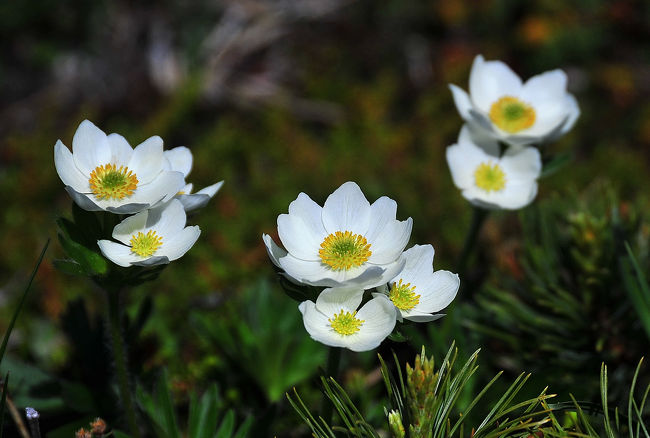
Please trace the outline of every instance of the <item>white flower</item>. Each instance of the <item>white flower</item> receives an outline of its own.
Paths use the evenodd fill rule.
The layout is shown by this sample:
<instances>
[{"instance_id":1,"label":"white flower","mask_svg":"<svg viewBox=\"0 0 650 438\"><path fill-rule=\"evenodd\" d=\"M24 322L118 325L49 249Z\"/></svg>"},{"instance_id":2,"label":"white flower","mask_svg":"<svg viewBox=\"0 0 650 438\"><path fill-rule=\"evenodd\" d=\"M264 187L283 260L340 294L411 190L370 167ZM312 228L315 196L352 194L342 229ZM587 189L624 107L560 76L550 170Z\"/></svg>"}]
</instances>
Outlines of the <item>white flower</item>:
<instances>
[{"instance_id":1,"label":"white flower","mask_svg":"<svg viewBox=\"0 0 650 438\"><path fill-rule=\"evenodd\" d=\"M537 194L537 179L540 175L542 167L540 153L536 148L530 147L515 150L510 148L503 156L499 156L499 146L497 142L491 139L470 134L470 129L466 124L461 130L457 144L448 147L446 153L447 160L452 176L454 184L462 191L462 195L473 204L486 208L495 209L518 209L530 204Z\"/></svg>"},{"instance_id":2,"label":"white flower","mask_svg":"<svg viewBox=\"0 0 650 438\"><path fill-rule=\"evenodd\" d=\"M104 210L120 214L131 214L170 200L183 186L183 173L164 169L167 165L163 153L163 143L161 138L157 136L151 137L133 149L122 136L114 133L107 136L104 132L86 119L80 125L74 135L72 145L73 153L58 139L54 149L56 170L73 200L83 209L93 211Z\"/></svg>"},{"instance_id":3,"label":"white flower","mask_svg":"<svg viewBox=\"0 0 650 438\"><path fill-rule=\"evenodd\" d=\"M148 266L168 263L181 257L194 245L200 234L200 230L198 226L185 227L186 221L186 214L180 201L174 199L168 203L149 210L143 211L127 218L116 226L113 231L112 237L122 243L99 239L98 244L103 255L116 264L125 267L133 265Z\"/></svg>"},{"instance_id":4,"label":"white flower","mask_svg":"<svg viewBox=\"0 0 650 438\"><path fill-rule=\"evenodd\" d=\"M319 286L357 285L370 288L386 282L397 274L403 267L402 253L409 239L412 227L412 218L402 221L396 220L397 202L383 196L370 205L356 183L347 181L328 197L322 208L302 192L289 206L289 214L282 214L277 218L279 237L287 251L277 246L269 235L262 235L269 255L274 263L285 271L289 277L300 283Z\"/></svg>"},{"instance_id":5,"label":"white flower","mask_svg":"<svg viewBox=\"0 0 650 438\"><path fill-rule=\"evenodd\" d=\"M223 180L212 185L206 187L195 193L191 193L193 186L192 184L185 184L176 197L183 205L186 212L204 207L212 197L216 194L223 184ZM187 147L180 146L164 152L164 156L168 160L171 170L181 172L186 179L192 168L193 158L191 151Z\"/></svg>"},{"instance_id":6,"label":"white flower","mask_svg":"<svg viewBox=\"0 0 650 438\"><path fill-rule=\"evenodd\" d=\"M417 322L428 322L439 318L444 315L432 315L448 306L454 299L458 291L460 284L458 275L445 270L433 271L434 248L430 245L415 245L404 252L404 256L406 260L405 266L398 276L391 280L388 288L382 287L385 292L397 309L399 322L402 318Z\"/></svg>"},{"instance_id":7,"label":"white flower","mask_svg":"<svg viewBox=\"0 0 650 438\"><path fill-rule=\"evenodd\" d=\"M330 288L321 292L315 303L311 301L302 302L298 307L302 314L305 328L313 339L329 346L347 348L354 351L366 351L377 347L392 331L396 322L396 311L394 306L383 294L372 299L357 311L361 303L364 290L360 288Z\"/></svg>"},{"instance_id":8,"label":"white flower","mask_svg":"<svg viewBox=\"0 0 650 438\"><path fill-rule=\"evenodd\" d=\"M557 69L534 76L524 83L507 65L500 61L487 61L479 54L475 59L471 70L469 84L469 95L457 86L449 84L457 108L462 118L475 127L481 129L494 138L512 145L536 144L551 141L563 135L573 127L580 113L576 100L566 89L567 77L563 71Z\"/></svg>"}]
</instances>

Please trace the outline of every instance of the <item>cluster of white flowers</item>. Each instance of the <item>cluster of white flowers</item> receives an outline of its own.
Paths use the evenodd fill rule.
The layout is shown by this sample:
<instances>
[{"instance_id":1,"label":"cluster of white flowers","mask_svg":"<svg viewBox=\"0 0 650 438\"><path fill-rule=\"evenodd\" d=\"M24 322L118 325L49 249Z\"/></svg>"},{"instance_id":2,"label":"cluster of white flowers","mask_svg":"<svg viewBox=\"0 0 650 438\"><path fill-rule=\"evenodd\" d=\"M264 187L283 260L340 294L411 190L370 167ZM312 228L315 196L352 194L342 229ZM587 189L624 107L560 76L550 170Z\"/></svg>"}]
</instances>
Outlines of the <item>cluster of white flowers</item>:
<instances>
[{"instance_id":1,"label":"cluster of white flowers","mask_svg":"<svg viewBox=\"0 0 650 438\"><path fill-rule=\"evenodd\" d=\"M302 192L289 206L288 213L278 216L278 235L285 249L280 248L269 235L262 235L269 255L275 265L282 269L287 278L297 284L327 287L319 295L316 301L304 301L299 306L306 330L313 339L330 346L349 348L354 351L366 351L377 347L393 330L397 321L406 319L418 322L430 321L442 316L433 314L448 306L456 295L460 282L458 276L449 271L433 271L434 248L430 245L416 245L404 252L412 230L412 218L402 221L396 219L397 203L388 197L382 197L370 204L356 183L347 181L328 197L323 208ZM362 305L367 290L374 290L368 300Z\"/></svg>"},{"instance_id":2,"label":"cluster of white flowers","mask_svg":"<svg viewBox=\"0 0 650 438\"><path fill-rule=\"evenodd\" d=\"M457 86L449 84L459 114L466 123L461 130L457 143L447 148L447 159L454 183L472 204L491 209L518 209L530 204L537 194L537 180L541 173L542 165L539 150L532 145L541 146L562 136L572 128L580 113L576 100L567 90L567 76L562 70L552 70L533 77L524 83L507 65L500 61L486 61L480 54L474 60L469 79L469 95ZM505 144L505 151L500 145Z\"/></svg>"},{"instance_id":3,"label":"cluster of white flowers","mask_svg":"<svg viewBox=\"0 0 650 438\"><path fill-rule=\"evenodd\" d=\"M112 237L121 243L105 240L97 241L103 255L118 265L125 267L135 265L148 266L168 263L181 257L193 246L200 234L199 226L186 226L186 212L205 206L220 188L223 181L192 194L192 184L185 183L192 166L193 159L190 150L182 146L163 152L163 140L157 136L151 137L133 149L121 135L114 133L107 135L90 121L86 120L80 124L73 137L72 152L59 140L54 147L55 164L57 172L70 196L81 208L91 211L105 211L117 214L133 214L113 228Z\"/></svg>"}]
</instances>

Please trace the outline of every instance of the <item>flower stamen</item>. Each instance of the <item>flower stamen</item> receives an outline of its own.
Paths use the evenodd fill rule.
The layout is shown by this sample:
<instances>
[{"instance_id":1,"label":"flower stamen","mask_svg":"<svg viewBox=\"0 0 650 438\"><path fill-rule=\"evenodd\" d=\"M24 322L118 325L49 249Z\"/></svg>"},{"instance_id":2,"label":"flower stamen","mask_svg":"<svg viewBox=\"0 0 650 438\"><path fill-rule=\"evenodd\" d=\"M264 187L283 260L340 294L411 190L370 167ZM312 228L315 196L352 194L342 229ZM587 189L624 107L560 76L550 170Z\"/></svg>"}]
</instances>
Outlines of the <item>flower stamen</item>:
<instances>
[{"instance_id":1,"label":"flower stamen","mask_svg":"<svg viewBox=\"0 0 650 438\"><path fill-rule=\"evenodd\" d=\"M130 244L132 252L142 257L150 257L159 249L162 244L162 237L157 234L155 230L149 230L146 234L139 232L131 237Z\"/></svg>"},{"instance_id":2,"label":"flower stamen","mask_svg":"<svg viewBox=\"0 0 650 438\"><path fill-rule=\"evenodd\" d=\"M480 164L476 169L474 173L475 185L481 189L488 193L492 191L497 192L504 189L506 182L506 176L502 169L498 164L488 161Z\"/></svg>"},{"instance_id":3,"label":"flower stamen","mask_svg":"<svg viewBox=\"0 0 650 438\"><path fill-rule=\"evenodd\" d=\"M112 199L122 199L126 197L130 197L137 188L138 180L134 173L124 166L118 167L114 164L110 164L101 165L97 167L91 172L89 180L90 189L99 200Z\"/></svg>"},{"instance_id":4,"label":"flower stamen","mask_svg":"<svg viewBox=\"0 0 650 438\"><path fill-rule=\"evenodd\" d=\"M323 262L336 271L349 269L360 266L368 260L372 253L370 250L371 245L367 243L366 238L361 235L355 234L349 231L342 232L338 231L328 235L320 245L319 256Z\"/></svg>"},{"instance_id":5,"label":"flower stamen","mask_svg":"<svg viewBox=\"0 0 650 438\"><path fill-rule=\"evenodd\" d=\"M365 321L356 318L356 311L351 313L342 309L339 315L335 313L333 318L328 319L332 328L341 335L346 336L351 335L358 332L361 326Z\"/></svg>"},{"instance_id":6,"label":"flower stamen","mask_svg":"<svg viewBox=\"0 0 650 438\"><path fill-rule=\"evenodd\" d=\"M401 278L399 281L393 283L389 294L389 298L398 309L403 310L410 310L420 303L419 302L421 295L416 295L415 291L416 287L409 284L411 283L403 283Z\"/></svg>"},{"instance_id":7,"label":"flower stamen","mask_svg":"<svg viewBox=\"0 0 650 438\"><path fill-rule=\"evenodd\" d=\"M536 116L535 111L531 106L515 97L509 96L504 96L492 104L489 112L489 116L492 122L503 131L513 134L529 128L534 124Z\"/></svg>"}]
</instances>

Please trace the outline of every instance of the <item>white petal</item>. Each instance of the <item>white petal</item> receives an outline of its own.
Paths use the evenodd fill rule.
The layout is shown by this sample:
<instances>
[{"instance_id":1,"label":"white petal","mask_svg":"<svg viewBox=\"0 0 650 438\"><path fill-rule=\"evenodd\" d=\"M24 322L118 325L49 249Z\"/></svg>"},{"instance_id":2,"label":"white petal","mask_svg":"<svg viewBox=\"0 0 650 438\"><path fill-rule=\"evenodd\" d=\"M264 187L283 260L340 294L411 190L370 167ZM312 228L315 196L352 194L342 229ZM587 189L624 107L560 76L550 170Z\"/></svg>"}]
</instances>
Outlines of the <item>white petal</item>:
<instances>
[{"instance_id":1,"label":"white petal","mask_svg":"<svg viewBox=\"0 0 650 438\"><path fill-rule=\"evenodd\" d=\"M74 135L72 145L72 151L75 162L81 172L88 175L98 166L109 163L111 158L111 151L105 133L88 120L84 120L77 129Z\"/></svg>"},{"instance_id":2,"label":"white petal","mask_svg":"<svg viewBox=\"0 0 650 438\"><path fill-rule=\"evenodd\" d=\"M482 162L491 160L496 161L484 152L477 146L472 143L467 142L463 142L447 147L446 154L447 161L452 177L454 184L461 189L466 189L475 185L474 173L476 169Z\"/></svg>"},{"instance_id":3,"label":"white petal","mask_svg":"<svg viewBox=\"0 0 650 438\"><path fill-rule=\"evenodd\" d=\"M104 205L104 201L98 201L104 210L108 211L115 214L133 214L141 211L150 207L151 205L147 203L135 203L133 202L125 204L118 204L114 206L110 205Z\"/></svg>"},{"instance_id":4,"label":"white petal","mask_svg":"<svg viewBox=\"0 0 650 438\"><path fill-rule=\"evenodd\" d=\"M526 81L521 90L520 98L524 101L535 106L546 102L550 103L561 104L566 94L567 80L567 76L562 70L556 69L557 70L548 71L532 77Z\"/></svg>"},{"instance_id":5,"label":"white petal","mask_svg":"<svg viewBox=\"0 0 650 438\"><path fill-rule=\"evenodd\" d=\"M299 304L299 309L303 315L303 322L306 330L309 334L311 338L326 345L336 347L344 347L346 344L345 337L335 332L331 327L328 317L323 314L316 309L315 304L311 301L306 301Z\"/></svg>"},{"instance_id":6,"label":"white petal","mask_svg":"<svg viewBox=\"0 0 650 438\"><path fill-rule=\"evenodd\" d=\"M470 75L469 91L474 105L484 112L488 113L493 103L503 96L515 96L519 95L522 87L522 81L506 64L500 61L485 61L480 54L475 59Z\"/></svg>"},{"instance_id":7,"label":"white petal","mask_svg":"<svg viewBox=\"0 0 650 438\"><path fill-rule=\"evenodd\" d=\"M339 286L341 282L331 279L337 274L319 261L308 261L299 259L288 253L286 256L278 258L278 264L286 273L289 276L301 283L317 286Z\"/></svg>"},{"instance_id":8,"label":"white petal","mask_svg":"<svg viewBox=\"0 0 650 438\"><path fill-rule=\"evenodd\" d=\"M158 176L148 183L144 184L139 183L134 193L129 199L130 202L137 203L146 203L153 206L159 202L166 202L174 197L184 185L184 181L182 173L173 171L163 171Z\"/></svg>"},{"instance_id":9,"label":"white petal","mask_svg":"<svg viewBox=\"0 0 650 438\"><path fill-rule=\"evenodd\" d=\"M307 195L304 193L300 193L296 199L290 203L288 210L289 214L299 218L303 221L305 226L309 228L314 235L319 237L321 241L320 244L328 234L325 229L322 219L322 213L323 209Z\"/></svg>"},{"instance_id":10,"label":"white petal","mask_svg":"<svg viewBox=\"0 0 650 438\"><path fill-rule=\"evenodd\" d=\"M364 289L356 287L337 287L323 290L319 295L316 301L316 309L328 317L332 317L343 310L351 313L356 311L361 303L363 297Z\"/></svg>"},{"instance_id":11,"label":"white petal","mask_svg":"<svg viewBox=\"0 0 650 438\"><path fill-rule=\"evenodd\" d=\"M418 304L414 309L417 313L422 313L427 314L440 311L449 305L455 297L459 289L460 283L458 275L445 270L441 270L433 273L426 282L417 286L415 292L421 296ZM406 315L403 316L408 319Z\"/></svg>"},{"instance_id":12,"label":"white petal","mask_svg":"<svg viewBox=\"0 0 650 438\"><path fill-rule=\"evenodd\" d=\"M99 240L97 243L103 255L117 265L124 267L128 267L133 263L142 260L142 258L131 252L130 247L107 240Z\"/></svg>"},{"instance_id":13,"label":"white petal","mask_svg":"<svg viewBox=\"0 0 650 438\"><path fill-rule=\"evenodd\" d=\"M165 256L151 256L151 257L139 260L132 263L133 265L142 266L150 266L163 264L167 264L171 261Z\"/></svg>"},{"instance_id":14,"label":"white petal","mask_svg":"<svg viewBox=\"0 0 650 438\"><path fill-rule=\"evenodd\" d=\"M186 147L180 146L164 152L164 156L168 159L172 170L181 172L186 178L190 172L192 168L193 162L193 157L191 151Z\"/></svg>"},{"instance_id":15,"label":"white petal","mask_svg":"<svg viewBox=\"0 0 650 438\"><path fill-rule=\"evenodd\" d=\"M528 183L532 180L536 180L541 174L542 165L541 156L537 148L528 147L520 151L514 150L508 150L501 160L500 163L506 175L506 181L513 183Z\"/></svg>"},{"instance_id":16,"label":"white petal","mask_svg":"<svg viewBox=\"0 0 650 438\"><path fill-rule=\"evenodd\" d=\"M263 234L262 237L267 250L267 252L271 260L276 266L281 267L279 259L287 256L287 252L283 249L278 246L268 234Z\"/></svg>"},{"instance_id":17,"label":"white petal","mask_svg":"<svg viewBox=\"0 0 650 438\"><path fill-rule=\"evenodd\" d=\"M112 234L113 238L127 245L129 245L133 234L139 231L146 231L146 227L149 210L145 210L132 216L128 217L114 227Z\"/></svg>"},{"instance_id":18,"label":"white petal","mask_svg":"<svg viewBox=\"0 0 650 438\"><path fill-rule=\"evenodd\" d=\"M347 348L356 351L367 351L377 347L393 330L396 323L396 311L395 307L389 299L382 295L378 295L366 303L357 313L356 318L364 321L361 326L358 333L350 337Z\"/></svg>"},{"instance_id":19,"label":"white petal","mask_svg":"<svg viewBox=\"0 0 650 438\"><path fill-rule=\"evenodd\" d=\"M100 211L104 209L100 206L92 199L86 194L80 193L75 190L70 186L66 186L65 189L71 197L76 204L81 208L88 211Z\"/></svg>"},{"instance_id":20,"label":"white petal","mask_svg":"<svg viewBox=\"0 0 650 438\"><path fill-rule=\"evenodd\" d=\"M136 147L133 151L133 153L128 165L129 169L135 173L140 184L146 184L160 174L163 169L164 160L163 149L163 140L158 136L152 136Z\"/></svg>"},{"instance_id":21,"label":"white petal","mask_svg":"<svg viewBox=\"0 0 650 438\"><path fill-rule=\"evenodd\" d=\"M277 220L279 237L285 247L291 255L303 260L320 261L319 252L319 248L324 238L322 234L318 235L314 232L312 227L307 226L301 218L291 214L281 214Z\"/></svg>"},{"instance_id":22,"label":"white petal","mask_svg":"<svg viewBox=\"0 0 650 438\"><path fill-rule=\"evenodd\" d=\"M396 282L401 279L403 283L409 283L419 288L419 284L425 279L428 279L433 273L433 261L435 252L432 245L415 245L404 252L404 257L406 261L404 268L397 277L391 281Z\"/></svg>"},{"instance_id":23,"label":"white petal","mask_svg":"<svg viewBox=\"0 0 650 438\"><path fill-rule=\"evenodd\" d=\"M218 192L225 182L223 180L219 182L206 187L198 191L196 194L205 195L209 196L211 198Z\"/></svg>"},{"instance_id":24,"label":"white petal","mask_svg":"<svg viewBox=\"0 0 650 438\"><path fill-rule=\"evenodd\" d=\"M392 262L396 260L402 252L409 240L412 228L412 219L410 218L405 221L400 221L396 220L396 215L397 205L395 201L389 198L384 196L375 201L371 206L371 214L370 223L366 237L368 241L371 245L370 249L372 253L369 262L375 264L383 264Z\"/></svg>"},{"instance_id":25,"label":"white petal","mask_svg":"<svg viewBox=\"0 0 650 438\"><path fill-rule=\"evenodd\" d=\"M476 146L483 150L486 154L495 158L499 158L501 154L501 147L495 137L491 135L484 130L476 127L470 124L465 124L461 129L458 139L458 143L468 143Z\"/></svg>"},{"instance_id":26,"label":"white petal","mask_svg":"<svg viewBox=\"0 0 650 438\"><path fill-rule=\"evenodd\" d=\"M156 255L164 255L171 261L175 260L183 256L196 242L200 234L200 230L198 226L190 226L183 229L172 236L163 238L162 246Z\"/></svg>"},{"instance_id":27,"label":"white petal","mask_svg":"<svg viewBox=\"0 0 650 438\"><path fill-rule=\"evenodd\" d=\"M464 90L457 86L453 84L449 84L449 89L451 90L454 102L459 114L464 120L468 120L470 117L470 110L472 107L472 103L468 94Z\"/></svg>"},{"instance_id":28,"label":"white petal","mask_svg":"<svg viewBox=\"0 0 650 438\"><path fill-rule=\"evenodd\" d=\"M90 192L89 182L89 178L80 172L76 165L72 154L64 144L59 139L54 148L54 157L56 170L63 183L68 186L79 192L86 193Z\"/></svg>"},{"instance_id":29,"label":"white petal","mask_svg":"<svg viewBox=\"0 0 650 438\"><path fill-rule=\"evenodd\" d=\"M190 212L198 209L204 207L208 203L211 198L210 196L203 194L189 194L177 195L174 199L178 200L182 203L184 208L186 212Z\"/></svg>"},{"instance_id":30,"label":"white petal","mask_svg":"<svg viewBox=\"0 0 650 438\"><path fill-rule=\"evenodd\" d=\"M561 128L558 132L551 135L546 141L552 141L567 133L575 124L580 114L580 110L577 102L574 96L570 94L568 94L565 99L565 105L568 109L568 115L566 120Z\"/></svg>"},{"instance_id":31,"label":"white petal","mask_svg":"<svg viewBox=\"0 0 650 438\"><path fill-rule=\"evenodd\" d=\"M107 141L109 145L111 152L111 157L110 162L118 166L127 166L130 160L133 153L133 149L124 137L115 133L113 133L107 136Z\"/></svg>"},{"instance_id":32,"label":"white petal","mask_svg":"<svg viewBox=\"0 0 650 438\"><path fill-rule=\"evenodd\" d=\"M146 225L146 229L154 229L164 239L171 239L185 227L186 221L186 214L181 202L173 198L170 202L149 210Z\"/></svg>"},{"instance_id":33,"label":"white petal","mask_svg":"<svg viewBox=\"0 0 650 438\"><path fill-rule=\"evenodd\" d=\"M431 322L442 318L446 314L422 314L414 313L412 314L402 314L403 318L415 322L420 322L422 323L427 322Z\"/></svg>"},{"instance_id":34,"label":"white petal","mask_svg":"<svg viewBox=\"0 0 650 438\"><path fill-rule=\"evenodd\" d=\"M322 213L323 224L328 234L338 231L350 231L354 233L364 235L368 228L370 220L370 205L357 184L353 182L346 182L328 197L324 205Z\"/></svg>"}]
</instances>

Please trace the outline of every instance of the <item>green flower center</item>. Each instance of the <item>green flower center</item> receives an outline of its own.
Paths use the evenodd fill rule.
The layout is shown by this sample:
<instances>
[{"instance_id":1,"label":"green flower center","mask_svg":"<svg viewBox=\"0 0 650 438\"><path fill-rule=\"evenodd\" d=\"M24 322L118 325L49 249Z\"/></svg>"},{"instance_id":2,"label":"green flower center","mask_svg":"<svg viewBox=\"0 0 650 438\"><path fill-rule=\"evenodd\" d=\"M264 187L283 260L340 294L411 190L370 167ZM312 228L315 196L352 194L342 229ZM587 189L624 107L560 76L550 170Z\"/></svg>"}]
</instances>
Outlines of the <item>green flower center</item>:
<instances>
[{"instance_id":1,"label":"green flower center","mask_svg":"<svg viewBox=\"0 0 650 438\"><path fill-rule=\"evenodd\" d=\"M493 123L502 130L512 134L516 133L531 127L534 123L536 118L535 111L531 106L514 97L508 96L504 96L491 105L489 116Z\"/></svg>"},{"instance_id":2,"label":"green flower center","mask_svg":"<svg viewBox=\"0 0 650 438\"><path fill-rule=\"evenodd\" d=\"M477 187L489 193L492 191L497 192L504 189L506 182L505 174L499 165L490 161L482 163L476 168L474 173L475 183Z\"/></svg>"},{"instance_id":3,"label":"green flower center","mask_svg":"<svg viewBox=\"0 0 650 438\"><path fill-rule=\"evenodd\" d=\"M356 311L351 313L342 309L339 314L335 314L333 318L328 319L332 328L339 334L345 336L351 335L358 332L361 326L365 321L356 318Z\"/></svg>"},{"instance_id":4,"label":"green flower center","mask_svg":"<svg viewBox=\"0 0 650 438\"><path fill-rule=\"evenodd\" d=\"M415 291L416 287L410 285L410 283L403 284L401 278L397 283L393 283L389 294L389 298L398 309L403 310L410 310L420 303L419 302L421 295L416 295Z\"/></svg>"},{"instance_id":5,"label":"green flower center","mask_svg":"<svg viewBox=\"0 0 650 438\"><path fill-rule=\"evenodd\" d=\"M131 251L141 257L150 257L159 249L162 244L162 237L157 234L155 230L149 230L146 234L139 232L133 235L130 241Z\"/></svg>"},{"instance_id":6,"label":"green flower center","mask_svg":"<svg viewBox=\"0 0 650 438\"><path fill-rule=\"evenodd\" d=\"M131 196L137 187L138 181L137 176L125 166L118 167L114 164L107 164L99 166L92 171L90 175L89 182L90 188L97 198L101 200L106 199L121 199Z\"/></svg>"},{"instance_id":7,"label":"green flower center","mask_svg":"<svg viewBox=\"0 0 650 438\"><path fill-rule=\"evenodd\" d=\"M334 270L348 270L354 267L360 266L368 260L372 253L365 237L348 231L343 232L337 231L324 239L320 246L319 255L322 261Z\"/></svg>"}]
</instances>

